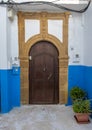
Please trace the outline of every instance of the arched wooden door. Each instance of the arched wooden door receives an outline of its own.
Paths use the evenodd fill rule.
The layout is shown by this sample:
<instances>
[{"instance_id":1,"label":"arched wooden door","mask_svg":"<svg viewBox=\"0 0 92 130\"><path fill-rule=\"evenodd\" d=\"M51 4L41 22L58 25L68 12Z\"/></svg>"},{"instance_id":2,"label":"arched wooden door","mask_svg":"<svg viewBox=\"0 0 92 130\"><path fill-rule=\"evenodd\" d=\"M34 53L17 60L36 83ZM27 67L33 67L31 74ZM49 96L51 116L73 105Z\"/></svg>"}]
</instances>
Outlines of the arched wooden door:
<instances>
[{"instance_id":1,"label":"arched wooden door","mask_svg":"<svg viewBox=\"0 0 92 130\"><path fill-rule=\"evenodd\" d=\"M59 70L58 56L58 52L55 46L49 42L45 41L41 41L37 43L30 49L29 55L31 58L31 60L29 60L29 104L54 104L59 102Z\"/></svg>"}]
</instances>

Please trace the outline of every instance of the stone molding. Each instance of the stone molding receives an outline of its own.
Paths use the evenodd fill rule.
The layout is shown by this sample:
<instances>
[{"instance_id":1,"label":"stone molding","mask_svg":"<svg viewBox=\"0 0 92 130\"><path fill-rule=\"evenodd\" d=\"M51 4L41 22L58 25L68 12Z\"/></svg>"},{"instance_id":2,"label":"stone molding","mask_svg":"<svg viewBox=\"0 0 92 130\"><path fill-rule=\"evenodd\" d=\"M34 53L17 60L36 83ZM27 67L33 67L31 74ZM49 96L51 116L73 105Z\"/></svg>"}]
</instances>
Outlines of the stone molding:
<instances>
[{"instance_id":1,"label":"stone molding","mask_svg":"<svg viewBox=\"0 0 92 130\"><path fill-rule=\"evenodd\" d=\"M21 74L21 103L24 104L29 104L29 51L33 45L39 41L48 41L52 43L57 49L59 53L59 58L58 56L59 62L59 103L64 104L67 102L68 87L68 78L67 80L68 74L68 23L69 13L49 13L45 12L39 13L32 13L18 12L18 23L19 41L19 56L20 60ZM26 19L39 19L40 21L40 34L34 36L27 41L25 45L25 35L24 37L25 32L25 28L24 21ZM56 37L49 34L48 33L48 27L47 20L50 20L48 19L52 19L56 20L60 19L63 20L63 42L61 43L59 39L56 38Z\"/></svg>"}]
</instances>

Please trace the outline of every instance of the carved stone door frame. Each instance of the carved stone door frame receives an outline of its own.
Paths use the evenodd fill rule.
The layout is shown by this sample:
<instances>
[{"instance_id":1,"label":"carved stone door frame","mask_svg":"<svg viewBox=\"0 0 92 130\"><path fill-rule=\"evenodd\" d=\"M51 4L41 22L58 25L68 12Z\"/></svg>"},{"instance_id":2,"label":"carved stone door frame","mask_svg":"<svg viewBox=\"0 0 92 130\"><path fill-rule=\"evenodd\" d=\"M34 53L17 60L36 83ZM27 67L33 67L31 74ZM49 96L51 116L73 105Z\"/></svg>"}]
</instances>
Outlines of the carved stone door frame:
<instances>
[{"instance_id":1,"label":"carved stone door frame","mask_svg":"<svg viewBox=\"0 0 92 130\"><path fill-rule=\"evenodd\" d=\"M21 103L24 104L29 104L29 51L33 45L39 41L48 41L52 43L57 49L59 53L59 88L59 103L61 104L65 104L67 102L68 92L68 57L68 23L69 13L49 13L45 12L39 13L32 13L18 12L18 22L19 40L19 56L20 60L21 74ZM35 35L32 37L26 42L25 41L25 22L23 22L27 19L36 19L40 20L40 34ZM48 25L47 20L50 20L48 19L63 20L63 41L62 43L59 39L54 36L50 34L48 34Z\"/></svg>"}]
</instances>

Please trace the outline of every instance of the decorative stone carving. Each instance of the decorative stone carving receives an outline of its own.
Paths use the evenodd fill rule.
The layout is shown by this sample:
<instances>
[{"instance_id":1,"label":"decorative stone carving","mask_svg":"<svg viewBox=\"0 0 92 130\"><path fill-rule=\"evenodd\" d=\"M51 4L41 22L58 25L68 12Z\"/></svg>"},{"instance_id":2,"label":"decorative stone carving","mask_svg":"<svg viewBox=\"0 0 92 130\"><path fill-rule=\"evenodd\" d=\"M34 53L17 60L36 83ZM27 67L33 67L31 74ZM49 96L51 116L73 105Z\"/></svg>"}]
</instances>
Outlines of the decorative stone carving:
<instances>
[{"instance_id":1,"label":"decorative stone carving","mask_svg":"<svg viewBox=\"0 0 92 130\"><path fill-rule=\"evenodd\" d=\"M50 41L57 49L59 53L59 103L61 103L65 104L67 101L67 97L68 89L67 91L68 82L67 78L68 74L68 21L69 13L49 13L45 12L39 13L29 13L19 12L18 15L18 20L19 38L19 56L20 60L21 74L21 103L25 104L29 104L29 70L29 51L34 44L39 41L43 40ZM27 19L35 19L40 20L40 34L34 36L30 38L29 39L26 43L27 44L23 44L25 43L25 35L24 37L25 31L24 26L24 20L26 20ZM48 25L47 23L48 19L63 20L63 43L61 43L59 39L56 38L56 37L49 34L48 33Z\"/></svg>"}]
</instances>

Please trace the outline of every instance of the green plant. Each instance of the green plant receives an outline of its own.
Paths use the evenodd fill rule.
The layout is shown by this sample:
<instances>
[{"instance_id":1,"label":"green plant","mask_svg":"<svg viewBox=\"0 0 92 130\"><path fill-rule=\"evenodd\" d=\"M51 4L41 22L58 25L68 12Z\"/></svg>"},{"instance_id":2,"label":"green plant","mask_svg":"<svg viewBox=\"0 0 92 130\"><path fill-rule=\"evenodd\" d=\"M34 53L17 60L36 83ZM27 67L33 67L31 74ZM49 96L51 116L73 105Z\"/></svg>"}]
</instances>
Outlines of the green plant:
<instances>
[{"instance_id":1,"label":"green plant","mask_svg":"<svg viewBox=\"0 0 92 130\"><path fill-rule=\"evenodd\" d=\"M81 99L85 99L85 98L87 94L85 91L77 86L73 87L70 91L70 96L72 100Z\"/></svg>"},{"instance_id":2,"label":"green plant","mask_svg":"<svg viewBox=\"0 0 92 130\"><path fill-rule=\"evenodd\" d=\"M90 107L90 101L88 100L76 100L73 104L73 111L76 113L90 113L91 112Z\"/></svg>"}]
</instances>

